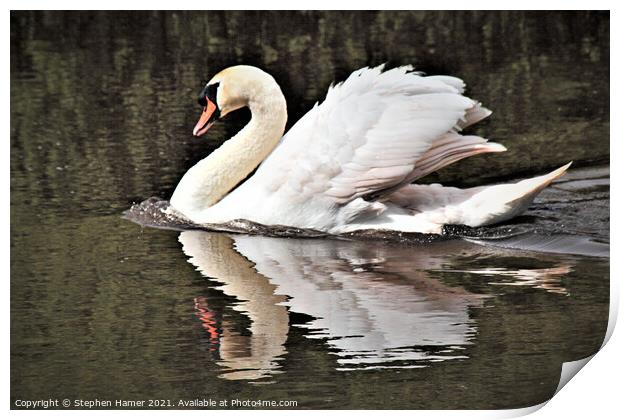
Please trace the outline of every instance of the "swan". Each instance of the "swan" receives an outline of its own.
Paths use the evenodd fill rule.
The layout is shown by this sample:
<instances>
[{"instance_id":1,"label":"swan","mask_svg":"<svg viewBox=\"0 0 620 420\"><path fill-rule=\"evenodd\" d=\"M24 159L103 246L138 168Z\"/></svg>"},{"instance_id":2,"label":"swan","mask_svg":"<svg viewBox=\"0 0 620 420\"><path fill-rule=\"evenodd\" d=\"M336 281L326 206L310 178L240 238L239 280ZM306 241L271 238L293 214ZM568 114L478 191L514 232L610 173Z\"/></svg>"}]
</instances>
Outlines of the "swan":
<instances>
[{"instance_id":1,"label":"swan","mask_svg":"<svg viewBox=\"0 0 620 420\"><path fill-rule=\"evenodd\" d=\"M353 72L344 82L330 86L323 102L314 106L283 136L287 119L286 101L280 87L271 75L254 66L236 65L217 73L204 87L197 100L204 109L192 133L202 137L218 119L242 107L250 107L251 118L247 125L221 146L188 170L177 185L170 200L170 211L196 224L222 224L241 219L270 226L276 225L315 230L332 234L340 234L366 230L381 230L441 234L444 224L456 224L478 227L502 222L523 212L541 190L565 173L570 163L548 174L515 183L462 189L435 184L421 185L412 182L447 165L473 155L506 151L505 146L474 135L461 135L461 130L489 116L491 112L478 102L463 95L465 84L461 79L449 76L426 76L406 66L385 70L384 66L366 67Z\"/></svg>"}]
</instances>

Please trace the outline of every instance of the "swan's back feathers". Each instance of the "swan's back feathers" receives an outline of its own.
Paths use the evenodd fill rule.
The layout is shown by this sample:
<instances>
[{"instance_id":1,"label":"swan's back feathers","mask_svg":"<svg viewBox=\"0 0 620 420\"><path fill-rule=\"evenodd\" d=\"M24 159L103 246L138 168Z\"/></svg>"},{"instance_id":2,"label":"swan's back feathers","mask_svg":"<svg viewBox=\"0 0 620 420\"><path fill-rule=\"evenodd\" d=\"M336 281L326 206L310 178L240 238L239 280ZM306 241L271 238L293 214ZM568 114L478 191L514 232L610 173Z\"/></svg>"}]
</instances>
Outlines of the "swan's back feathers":
<instances>
[{"instance_id":1,"label":"swan's back feathers","mask_svg":"<svg viewBox=\"0 0 620 420\"><path fill-rule=\"evenodd\" d=\"M487 140L479 138L475 141L456 133L463 128L487 116L491 113L475 101L462 95L465 85L459 78L445 76L426 76L413 72L410 65L383 71L383 66L356 70L344 82L331 86L324 101L311 110L290 129L279 145L258 169L254 180L271 193L282 192L290 197L295 196L300 200L307 200L311 195L334 201L334 205L345 205L358 198L376 198L384 192L390 192L410 182L421 174L475 153L469 153L475 148L477 153L492 151L478 146ZM456 150L461 154L427 153L435 147L435 151ZM415 170L421 158L422 164L423 171ZM437 141L444 142L443 149L437 146Z\"/></svg>"}]
</instances>

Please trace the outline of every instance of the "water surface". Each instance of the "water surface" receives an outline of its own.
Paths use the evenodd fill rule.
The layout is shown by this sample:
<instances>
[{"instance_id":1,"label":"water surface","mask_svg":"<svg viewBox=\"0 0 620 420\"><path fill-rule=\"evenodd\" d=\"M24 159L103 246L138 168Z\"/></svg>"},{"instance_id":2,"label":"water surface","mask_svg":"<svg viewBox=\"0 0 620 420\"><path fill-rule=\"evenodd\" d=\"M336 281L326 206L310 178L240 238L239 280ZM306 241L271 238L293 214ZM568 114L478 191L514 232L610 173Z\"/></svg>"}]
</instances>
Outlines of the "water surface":
<instances>
[{"instance_id":1,"label":"water surface","mask_svg":"<svg viewBox=\"0 0 620 420\"><path fill-rule=\"evenodd\" d=\"M11 25L11 400L59 398L108 399L256 399L297 400L299 408L512 408L535 404L549 398L557 386L562 362L589 356L601 346L607 325L609 265L609 14L589 12L404 12L330 13L308 12L12 12ZM228 65L244 63L265 67L281 84L289 106L289 126L323 96L329 84L360 67L388 61L390 65L413 63L419 71L456 75L467 81L470 94L496 112L474 131L510 148L506 154L469 158L423 181L465 186L538 174L573 160L575 169L541 196L524 216L501 226L480 230L449 227L447 240L401 241L390 238L291 238L191 230L181 231L144 228L120 217L124 210L152 195L168 199L183 173L247 122L247 111L214 126L206 141L192 138L191 130L200 110L194 100L204 80Z\"/></svg>"}]
</instances>

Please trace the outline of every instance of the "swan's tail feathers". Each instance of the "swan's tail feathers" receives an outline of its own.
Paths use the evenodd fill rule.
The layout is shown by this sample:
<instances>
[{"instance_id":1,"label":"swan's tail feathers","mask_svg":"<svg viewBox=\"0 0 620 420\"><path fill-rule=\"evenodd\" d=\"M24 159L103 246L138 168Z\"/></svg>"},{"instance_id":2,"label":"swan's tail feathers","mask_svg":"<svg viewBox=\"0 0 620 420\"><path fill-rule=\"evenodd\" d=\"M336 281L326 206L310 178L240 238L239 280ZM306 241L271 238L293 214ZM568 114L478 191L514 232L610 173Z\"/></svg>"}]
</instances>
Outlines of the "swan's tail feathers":
<instances>
[{"instance_id":1,"label":"swan's tail feathers","mask_svg":"<svg viewBox=\"0 0 620 420\"><path fill-rule=\"evenodd\" d=\"M455 162L468 157L484 153L494 153L503 152L507 150L504 146L498 143L491 142L481 137L471 135L465 136L453 132L445 135L434 142L431 148L424 153L415 163L414 169L408 179L414 181Z\"/></svg>"},{"instance_id":2,"label":"swan's tail feathers","mask_svg":"<svg viewBox=\"0 0 620 420\"><path fill-rule=\"evenodd\" d=\"M508 220L524 212L540 192L555 180L563 175L573 162L571 162L545 175L523 180L517 183L496 185L485 187L478 187L470 199L462 203L464 219L468 223L460 223L474 227L495 224Z\"/></svg>"},{"instance_id":3,"label":"swan's tail feathers","mask_svg":"<svg viewBox=\"0 0 620 420\"><path fill-rule=\"evenodd\" d=\"M537 195L552 182L562 176L572 162L545 175L523 180L517 183L496 185L463 189L451 187L444 187L438 184L426 185L408 185L391 194L388 198L389 201L412 212L415 218L421 218L436 225L455 224L476 227L494 224L511 219L525 211Z\"/></svg>"},{"instance_id":4,"label":"swan's tail feathers","mask_svg":"<svg viewBox=\"0 0 620 420\"><path fill-rule=\"evenodd\" d=\"M526 199L530 199L530 202L545 188L553 182L565 174L568 169L572 164L572 161L565 165L545 175L523 180L515 184L507 184L511 187L514 186L508 197L513 199L507 203L511 205L516 205Z\"/></svg>"}]
</instances>

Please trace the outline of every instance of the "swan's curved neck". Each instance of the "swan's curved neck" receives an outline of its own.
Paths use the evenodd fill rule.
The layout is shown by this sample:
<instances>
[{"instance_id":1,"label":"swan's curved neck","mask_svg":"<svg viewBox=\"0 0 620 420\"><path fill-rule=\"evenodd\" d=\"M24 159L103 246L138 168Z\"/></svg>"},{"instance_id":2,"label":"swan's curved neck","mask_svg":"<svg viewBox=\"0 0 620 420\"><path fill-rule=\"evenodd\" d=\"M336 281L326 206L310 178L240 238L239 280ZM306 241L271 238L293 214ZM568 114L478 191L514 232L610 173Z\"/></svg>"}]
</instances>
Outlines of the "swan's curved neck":
<instances>
[{"instance_id":1,"label":"swan's curved neck","mask_svg":"<svg viewBox=\"0 0 620 420\"><path fill-rule=\"evenodd\" d=\"M243 129L217 149L190 169L183 177L174 192L170 202L173 208L192 220L196 219L196 215L219 201L239 183L249 175L273 150L283 135L287 118L286 101L278 85L273 81L266 81L266 86L256 90L248 99L248 105L252 114L251 120Z\"/></svg>"}]
</instances>

